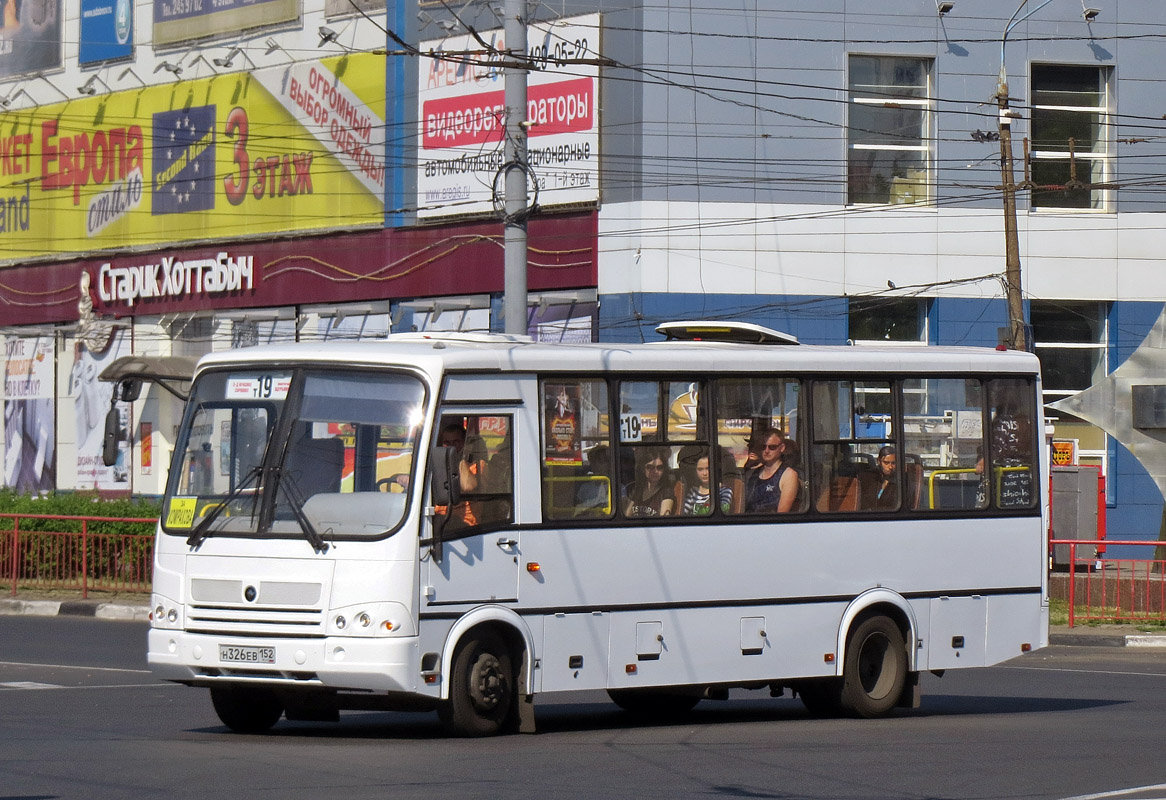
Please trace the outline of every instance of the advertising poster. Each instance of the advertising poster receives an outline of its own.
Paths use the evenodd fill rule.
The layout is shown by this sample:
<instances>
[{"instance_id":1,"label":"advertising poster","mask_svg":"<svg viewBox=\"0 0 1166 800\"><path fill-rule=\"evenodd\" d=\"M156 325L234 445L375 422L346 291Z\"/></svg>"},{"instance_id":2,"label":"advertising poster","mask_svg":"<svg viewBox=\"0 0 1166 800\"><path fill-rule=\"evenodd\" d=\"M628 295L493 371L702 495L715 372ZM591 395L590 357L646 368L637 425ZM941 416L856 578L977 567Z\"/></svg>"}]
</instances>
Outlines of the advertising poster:
<instances>
[{"instance_id":1,"label":"advertising poster","mask_svg":"<svg viewBox=\"0 0 1166 800\"><path fill-rule=\"evenodd\" d=\"M5 342L4 431L6 445L4 464L4 485L22 494L43 493L54 489L56 466L54 409L54 350L52 337L19 338L10 337Z\"/></svg>"},{"instance_id":2,"label":"advertising poster","mask_svg":"<svg viewBox=\"0 0 1166 800\"><path fill-rule=\"evenodd\" d=\"M237 73L107 95L6 113L0 137L0 241L6 263L18 263L31 256L64 256L115 247L122 249L206 239L383 224L385 79L382 56L353 54L246 73Z\"/></svg>"},{"instance_id":3,"label":"advertising poster","mask_svg":"<svg viewBox=\"0 0 1166 800\"><path fill-rule=\"evenodd\" d=\"M547 465L572 466L581 466L583 462L580 413L581 403L580 387L576 384L548 384L544 385L544 417L547 426L545 440L546 451L544 460Z\"/></svg>"},{"instance_id":4,"label":"advertising poster","mask_svg":"<svg viewBox=\"0 0 1166 800\"><path fill-rule=\"evenodd\" d=\"M61 47L61 0L3 0L0 4L0 78L39 72L60 67L62 62Z\"/></svg>"},{"instance_id":5,"label":"advertising poster","mask_svg":"<svg viewBox=\"0 0 1166 800\"><path fill-rule=\"evenodd\" d=\"M128 336L123 329L116 328L107 336L99 336L87 341L77 338L73 344L73 364L69 375L67 393L73 404L76 428L76 490L130 490L129 474L130 462L129 420L130 403L118 403L122 431L120 451L116 462L111 468L104 465L102 456L105 420L112 399L113 383L98 380L100 373L113 360L129 353Z\"/></svg>"},{"instance_id":6,"label":"advertising poster","mask_svg":"<svg viewBox=\"0 0 1166 800\"><path fill-rule=\"evenodd\" d=\"M419 162L417 175L419 215L426 218L493 212L493 189L496 176L503 165L504 87L502 70L491 64L498 56L457 54L483 52L483 45L469 34L421 43L421 51L452 54L449 59L435 58L424 60L419 70L420 132ZM539 190L539 206L594 202L598 200L598 65L577 62L599 57L599 14L531 25L528 35L529 55L537 68L528 73L527 110L528 160ZM479 33L491 51L503 51L506 45L501 29Z\"/></svg>"},{"instance_id":7,"label":"advertising poster","mask_svg":"<svg viewBox=\"0 0 1166 800\"><path fill-rule=\"evenodd\" d=\"M330 19L336 17L357 15L361 12L368 14L376 12L383 12L386 8L386 0L325 0L325 16Z\"/></svg>"},{"instance_id":8,"label":"advertising poster","mask_svg":"<svg viewBox=\"0 0 1166 800\"><path fill-rule=\"evenodd\" d=\"M82 65L127 58L133 54L133 0L81 0L79 60Z\"/></svg>"},{"instance_id":9,"label":"advertising poster","mask_svg":"<svg viewBox=\"0 0 1166 800\"><path fill-rule=\"evenodd\" d=\"M154 0L153 42L155 46L171 44L223 33L233 33L252 28L300 20L299 0Z\"/></svg>"}]
</instances>

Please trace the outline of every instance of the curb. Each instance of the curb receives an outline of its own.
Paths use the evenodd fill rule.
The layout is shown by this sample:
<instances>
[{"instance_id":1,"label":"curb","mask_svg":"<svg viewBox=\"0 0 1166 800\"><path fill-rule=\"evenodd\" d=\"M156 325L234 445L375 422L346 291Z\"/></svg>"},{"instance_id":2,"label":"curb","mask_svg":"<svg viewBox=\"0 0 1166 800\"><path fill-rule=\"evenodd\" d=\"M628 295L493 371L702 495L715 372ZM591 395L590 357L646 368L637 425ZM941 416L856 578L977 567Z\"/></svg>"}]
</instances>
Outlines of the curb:
<instances>
[{"instance_id":1,"label":"curb","mask_svg":"<svg viewBox=\"0 0 1166 800\"><path fill-rule=\"evenodd\" d=\"M1099 647L1128 647L1151 648L1166 648L1166 635L1156 634L1089 634L1067 633L1049 633L1049 645Z\"/></svg>"},{"instance_id":2,"label":"curb","mask_svg":"<svg viewBox=\"0 0 1166 800\"><path fill-rule=\"evenodd\" d=\"M60 601L6 599L0 601L0 615L74 616L83 616L122 621L149 621L149 609L144 606L139 606L83 600Z\"/></svg>"}]
</instances>

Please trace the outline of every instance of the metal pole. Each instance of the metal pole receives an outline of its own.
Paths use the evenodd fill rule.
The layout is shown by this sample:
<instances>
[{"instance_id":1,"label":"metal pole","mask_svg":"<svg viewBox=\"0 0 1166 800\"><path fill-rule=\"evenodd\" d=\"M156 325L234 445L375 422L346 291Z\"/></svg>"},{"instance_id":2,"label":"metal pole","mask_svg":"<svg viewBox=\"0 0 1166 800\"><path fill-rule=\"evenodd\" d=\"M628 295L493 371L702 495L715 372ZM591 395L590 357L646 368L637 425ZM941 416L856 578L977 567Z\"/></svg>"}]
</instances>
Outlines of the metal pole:
<instances>
[{"instance_id":1,"label":"metal pole","mask_svg":"<svg viewBox=\"0 0 1166 800\"><path fill-rule=\"evenodd\" d=\"M504 69L505 101L505 148L504 289L503 313L505 322L504 331L508 334L527 334L527 221L528 202L527 183L527 128L525 124L527 115L527 70L516 65L527 56L527 0L504 0L504 31L507 65Z\"/></svg>"}]
</instances>

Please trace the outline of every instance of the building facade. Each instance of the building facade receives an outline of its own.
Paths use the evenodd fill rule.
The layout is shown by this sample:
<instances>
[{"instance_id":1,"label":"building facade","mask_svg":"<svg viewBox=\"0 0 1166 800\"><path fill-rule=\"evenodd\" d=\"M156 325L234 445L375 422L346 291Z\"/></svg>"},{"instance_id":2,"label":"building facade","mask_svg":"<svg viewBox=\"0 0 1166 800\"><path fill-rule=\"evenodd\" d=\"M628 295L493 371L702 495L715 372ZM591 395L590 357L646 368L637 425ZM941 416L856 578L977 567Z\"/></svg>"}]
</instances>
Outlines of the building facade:
<instances>
[{"instance_id":1,"label":"building facade","mask_svg":"<svg viewBox=\"0 0 1166 800\"><path fill-rule=\"evenodd\" d=\"M1166 302L1161 193L1166 153L1155 55L1166 32L1147 4L1113 1L1093 10L1071 1L931 0L726 3L573 2L531 6L527 177L539 203L529 222L529 330L540 337L649 341L659 320L730 317L785 330L810 343L885 342L995 346L1008 325L997 89L1005 65L1024 307L1050 401L1083 389L1117 366L1139 345ZM134 443L119 469L100 466L93 436L110 401L93 377L116 354L189 354L271 340L381 335L402 328L501 329L502 255L497 183L501 160L499 53L505 48L499 4L364 3L312 0L213 5L56 0L38 20L62 42L56 61L21 44L22 20L0 65L2 205L0 288L6 349L5 483L25 489L160 491L178 402L152 393L125 412ZM1162 498L1134 458L1097 428L1061 415L1053 433L1106 473L1111 536L1153 537L1161 522Z\"/></svg>"}]
</instances>

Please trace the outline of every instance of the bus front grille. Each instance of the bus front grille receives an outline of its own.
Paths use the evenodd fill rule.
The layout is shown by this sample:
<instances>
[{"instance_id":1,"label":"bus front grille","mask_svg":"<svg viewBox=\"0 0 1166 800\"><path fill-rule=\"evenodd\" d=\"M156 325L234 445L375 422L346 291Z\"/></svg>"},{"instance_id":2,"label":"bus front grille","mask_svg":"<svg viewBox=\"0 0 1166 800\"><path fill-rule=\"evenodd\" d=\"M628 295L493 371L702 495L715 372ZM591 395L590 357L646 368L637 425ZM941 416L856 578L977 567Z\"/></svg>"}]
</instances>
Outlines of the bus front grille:
<instances>
[{"instance_id":1,"label":"bus front grille","mask_svg":"<svg viewBox=\"0 0 1166 800\"><path fill-rule=\"evenodd\" d=\"M188 609L186 627L191 632L239 635L277 635L295 637L310 637L323 635L324 617L322 609L251 606L244 607L191 605Z\"/></svg>"}]
</instances>

